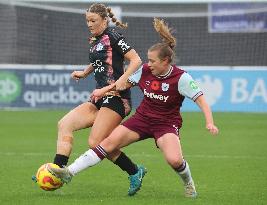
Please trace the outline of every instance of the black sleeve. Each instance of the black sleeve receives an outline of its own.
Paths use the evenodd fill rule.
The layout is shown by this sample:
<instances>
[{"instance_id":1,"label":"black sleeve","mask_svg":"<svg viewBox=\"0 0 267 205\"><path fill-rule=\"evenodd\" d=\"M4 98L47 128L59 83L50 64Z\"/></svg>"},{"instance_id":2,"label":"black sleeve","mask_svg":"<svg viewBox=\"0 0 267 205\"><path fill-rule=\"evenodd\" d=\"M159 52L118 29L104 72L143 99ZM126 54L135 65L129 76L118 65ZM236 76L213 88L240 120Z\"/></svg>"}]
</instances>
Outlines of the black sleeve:
<instances>
[{"instance_id":1,"label":"black sleeve","mask_svg":"<svg viewBox=\"0 0 267 205\"><path fill-rule=\"evenodd\" d=\"M92 58L89 52L88 61L88 65L91 64L92 60Z\"/></svg>"},{"instance_id":2,"label":"black sleeve","mask_svg":"<svg viewBox=\"0 0 267 205\"><path fill-rule=\"evenodd\" d=\"M124 55L133 48L127 43L127 42L123 36L123 35L118 33L115 31L113 31L110 35L110 40L112 48L114 49L121 54Z\"/></svg>"}]
</instances>

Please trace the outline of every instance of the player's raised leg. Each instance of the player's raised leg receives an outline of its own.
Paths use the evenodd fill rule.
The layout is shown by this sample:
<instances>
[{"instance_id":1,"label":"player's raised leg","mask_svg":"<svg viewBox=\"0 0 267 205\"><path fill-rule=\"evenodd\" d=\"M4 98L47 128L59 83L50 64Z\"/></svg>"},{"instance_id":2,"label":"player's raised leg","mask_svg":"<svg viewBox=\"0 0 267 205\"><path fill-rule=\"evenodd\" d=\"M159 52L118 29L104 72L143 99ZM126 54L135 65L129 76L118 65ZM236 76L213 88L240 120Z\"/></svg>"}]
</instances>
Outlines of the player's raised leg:
<instances>
[{"instance_id":1,"label":"player's raised leg","mask_svg":"<svg viewBox=\"0 0 267 205\"><path fill-rule=\"evenodd\" d=\"M57 177L62 179L66 183L70 182L73 176L86 169L99 163L111 153L115 150L125 146L139 140L139 135L136 133L121 125L112 132L112 134L97 146L94 148L87 151L73 162L72 164L67 167L63 168L57 168L49 167L48 170ZM140 188L142 184L142 180L146 173L146 170L141 164L138 168L137 173L129 176L130 182L130 187L128 193L131 196L135 194Z\"/></svg>"},{"instance_id":2,"label":"player's raised leg","mask_svg":"<svg viewBox=\"0 0 267 205\"><path fill-rule=\"evenodd\" d=\"M72 150L73 140L73 132L81 129L91 127L93 124L98 112L98 109L91 103L89 101L78 106L66 114L58 123L58 132L57 147L57 151L56 155L54 159L54 164L56 164L61 167L66 166L70 155Z\"/></svg>"},{"instance_id":3,"label":"player's raised leg","mask_svg":"<svg viewBox=\"0 0 267 205\"><path fill-rule=\"evenodd\" d=\"M89 102L85 102L67 113L58 123L58 132L57 147L57 151L54 160L54 164L58 165L59 167L63 167L67 165L70 154L71 154L73 142L73 132L84 128L91 127L97 115L98 111L98 109L93 104ZM32 180L36 182L36 176L32 176Z\"/></svg>"}]
</instances>

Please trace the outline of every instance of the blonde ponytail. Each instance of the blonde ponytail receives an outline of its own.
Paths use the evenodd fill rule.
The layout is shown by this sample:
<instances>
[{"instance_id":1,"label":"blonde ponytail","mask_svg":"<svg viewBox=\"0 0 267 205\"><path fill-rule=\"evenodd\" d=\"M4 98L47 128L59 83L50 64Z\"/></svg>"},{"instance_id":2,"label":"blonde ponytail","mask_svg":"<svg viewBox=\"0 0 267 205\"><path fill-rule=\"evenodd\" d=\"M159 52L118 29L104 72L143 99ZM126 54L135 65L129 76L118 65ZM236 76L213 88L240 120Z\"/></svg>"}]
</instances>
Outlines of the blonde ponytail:
<instances>
[{"instance_id":1,"label":"blonde ponytail","mask_svg":"<svg viewBox=\"0 0 267 205\"><path fill-rule=\"evenodd\" d=\"M175 57L175 50L174 52L176 45L176 38L172 35L172 31L164 21L157 18L154 18L153 24L155 29L162 39L162 42L154 44L154 45L149 48L150 53L151 52L157 50L159 51L158 54L159 59L163 60L168 59L169 63L172 63Z\"/></svg>"},{"instance_id":2,"label":"blonde ponytail","mask_svg":"<svg viewBox=\"0 0 267 205\"><path fill-rule=\"evenodd\" d=\"M174 36L172 35L172 31L164 21L165 20L161 20L157 18L154 18L154 20L153 24L156 31L158 32L162 39L164 43L167 43L170 47L170 48L174 49L176 45L176 40Z\"/></svg>"}]
</instances>

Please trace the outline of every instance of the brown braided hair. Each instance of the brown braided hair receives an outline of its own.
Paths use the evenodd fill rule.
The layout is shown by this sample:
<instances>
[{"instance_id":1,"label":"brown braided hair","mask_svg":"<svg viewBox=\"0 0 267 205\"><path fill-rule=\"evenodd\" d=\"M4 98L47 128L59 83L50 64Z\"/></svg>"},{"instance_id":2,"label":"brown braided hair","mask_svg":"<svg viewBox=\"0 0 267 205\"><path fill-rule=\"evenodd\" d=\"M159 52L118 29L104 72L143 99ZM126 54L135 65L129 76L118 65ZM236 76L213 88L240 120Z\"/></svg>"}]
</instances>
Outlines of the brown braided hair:
<instances>
[{"instance_id":1,"label":"brown braided hair","mask_svg":"<svg viewBox=\"0 0 267 205\"><path fill-rule=\"evenodd\" d=\"M96 4L92 4L88 10L87 8L87 12L95 13L99 15L104 19L104 18L109 17L114 24L118 27L125 29L128 26L127 23L123 23L117 20L117 19L114 15L114 13L113 13L111 8L110 7L106 7L104 4L98 3L94 3Z\"/></svg>"},{"instance_id":2,"label":"brown braided hair","mask_svg":"<svg viewBox=\"0 0 267 205\"><path fill-rule=\"evenodd\" d=\"M172 34L172 29L168 27L168 26L164 21L157 18L154 18L153 24L155 29L159 34L162 39L162 42L160 43L155 44L149 48L149 51L159 50L159 59L163 60L167 58L169 58L168 59L170 63L173 61L175 54L174 50L176 45L176 40L174 36Z\"/></svg>"}]
</instances>

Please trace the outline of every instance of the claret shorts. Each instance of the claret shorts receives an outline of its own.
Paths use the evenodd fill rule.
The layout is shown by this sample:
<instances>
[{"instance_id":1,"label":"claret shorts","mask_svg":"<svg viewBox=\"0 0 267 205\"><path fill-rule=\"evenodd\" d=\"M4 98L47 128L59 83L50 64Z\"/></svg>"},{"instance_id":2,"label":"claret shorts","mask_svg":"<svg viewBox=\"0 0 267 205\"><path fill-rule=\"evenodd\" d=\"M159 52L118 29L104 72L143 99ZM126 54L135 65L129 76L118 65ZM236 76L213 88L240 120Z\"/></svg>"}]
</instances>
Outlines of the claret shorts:
<instances>
[{"instance_id":1,"label":"claret shorts","mask_svg":"<svg viewBox=\"0 0 267 205\"><path fill-rule=\"evenodd\" d=\"M172 133L178 136L179 138L179 132L180 124L179 126L177 120L172 122L168 121L160 121L150 120L146 118L138 113L136 113L128 119L124 122L123 121L122 125L135 132L139 134L141 140L148 138L154 138L156 142L163 135L168 133Z\"/></svg>"}]
</instances>

